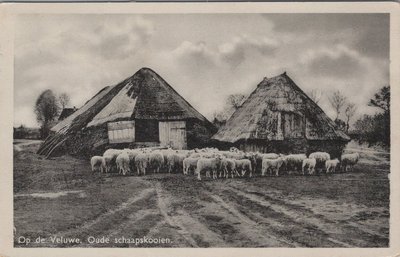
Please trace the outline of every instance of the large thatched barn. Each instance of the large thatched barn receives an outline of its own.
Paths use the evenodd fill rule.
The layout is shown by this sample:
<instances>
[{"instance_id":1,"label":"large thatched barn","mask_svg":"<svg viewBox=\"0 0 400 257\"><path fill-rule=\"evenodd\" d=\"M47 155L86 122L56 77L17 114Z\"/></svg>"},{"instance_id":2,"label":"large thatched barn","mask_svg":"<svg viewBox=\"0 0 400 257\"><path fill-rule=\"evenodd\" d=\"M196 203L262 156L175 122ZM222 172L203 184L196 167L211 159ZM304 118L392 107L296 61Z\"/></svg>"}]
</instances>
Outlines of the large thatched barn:
<instances>
[{"instance_id":1,"label":"large thatched barn","mask_svg":"<svg viewBox=\"0 0 400 257\"><path fill-rule=\"evenodd\" d=\"M45 140L38 152L47 156L66 153L85 156L100 153L108 148L169 146L175 149L186 149L205 145L215 131L214 126L182 97L164 80L156 73L148 68L142 68L132 76L114 86L105 87L79 109L53 127L51 135Z\"/></svg>"},{"instance_id":2,"label":"large thatched barn","mask_svg":"<svg viewBox=\"0 0 400 257\"><path fill-rule=\"evenodd\" d=\"M242 105L219 130L212 138L218 140L221 144L230 145L234 145L246 151L253 151L283 153L308 153L316 151L325 151L330 153L334 157L339 156L350 138L342 131L337 129L334 123L315 102L306 95L289 77L286 72L278 76L270 78L266 78L258 84L257 88L252 92Z\"/></svg>"}]
</instances>

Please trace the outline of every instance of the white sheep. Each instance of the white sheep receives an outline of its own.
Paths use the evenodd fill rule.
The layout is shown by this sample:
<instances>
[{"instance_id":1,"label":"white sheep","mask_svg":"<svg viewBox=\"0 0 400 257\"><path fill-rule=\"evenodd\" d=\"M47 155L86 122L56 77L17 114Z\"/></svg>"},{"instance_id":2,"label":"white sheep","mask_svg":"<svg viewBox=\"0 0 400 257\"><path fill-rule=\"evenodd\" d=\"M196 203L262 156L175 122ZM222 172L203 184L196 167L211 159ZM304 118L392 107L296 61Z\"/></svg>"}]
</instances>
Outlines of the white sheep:
<instances>
[{"instance_id":1,"label":"white sheep","mask_svg":"<svg viewBox=\"0 0 400 257\"><path fill-rule=\"evenodd\" d=\"M354 165L358 163L360 157L359 153L353 153L351 154L344 154L341 156L341 160L342 166L343 171L353 170Z\"/></svg>"},{"instance_id":2,"label":"white sheep","mask_svg":"<svg viewBox=\"0 0 400 257\"><path fill-rule=\"evenodd\" d=\"M196 158L188 157L183 160L183 174L188 175L189 171L194 170L196 170L197 166L197 163L200 158Z\"/></svg>"},{"instance_id":3,"label":"white sheep","mask_svg":"<svg viewBox=\"0 0 400 257\"><path fill-rule=\"evenodd\" d=\"M330 160L330 154L325 152L314 152L309 155L309 158L313 158L317 160L315 161L323 161L325 162L326 160Z\"/></svg>"},{"instance_id":4,"label":"white sheep","mask_svg":"<svg viewBox=\"0 0 400 257\"><path fill-rule=\"evenodd\" d=\"M239 149L235 147L230 147L229 151L232 152L239 152Z\"/></svg>"},{"instance_id":5,"label":"white sheep","mask_svg":"<svg viewBox=\"0 0 400 257\"><path fill-rule=\"evenodd\" d=\"M127 149L129 150L124 150L129 156L129 162L130 168L131 170L135 170L136 166L135 165L135 157L141 152L137 149Z\"/></svg>"},{"instance_id":6,"label":"white sheep","mask_svg":"<svg viewBox=\"0 0 400 257\"><path fill-rule=\"evenodd\" d=\"M308 174L314 174L315 172L315 167L317 162L315 158L306 158L308 159L304 159L302 163L302 174L305 175L305 168L307 168L308 172Z\"/></svg>"},{"instance_id":7,"label":"white sheep","mask_svg":"<svg viewBox=\"0 0 400 257\"><path fill-rule=\"evenodd\" d=\"M279 157L275 159L264 158L262 161L262 171L261 175L264 176L270 169L271 173L275 170L275 175L278 176L279 176L279 171L282 166L284 163L284 159L283 157Z\"/></svg>"},{"instance_id":8,"label":"white sheep","mask_svg":"<svg viewBox=\"0 0 400 257\"><path fill-rule=\"evenodd\" d=\"M214 158L216 157L216 153L212 152L205 152L201 154L201 157L204 158Z\"/></svg>"},{"instance_id":9,"label":"white sheep","mask_svg":"<svg viewBox=\"0 0 400 257\"><path fill-rule=\"evenodd\" d=\"M162 168L164 164L164 159L163 154L159 151L154 151L149 154L149 166L152 170L153 168L154 173L159 173L160 169L162 169Z\"/></svg>"},{"instance_id":10,"label":"white sheep","mask_svg":"<svg viewBox=\"0 0 400 257\"><path fill-rule=\"evenodd\" d=\"M218 148L212 147L207 147L203 149L209 152L217 152L220 150Z\"/></svg>"},{"instance_id":11,"label":"white sheep","mask_svg":"<svg viewBox=\"0 0 400 257\"><path fill-rule=\"evenodd\" d=\"M275 153L264 153L266 154L261 154L262 159L266 158L267 159L278 159L276 158L280 157L280 155Z\"/></svg>"},{"instance_id":12,"label":"white sheep","mask_svg":"<svg viewBox=\"0 0 400 257\"><path fill-rule=\"evenodd\" d=\"M188 153L187 152L181 153L178 151L176 151L171 153L166 157L167 161L167 165L168 171L170 174L172 170L182 170L183 168L183 160L187 157ZM198 156L197 158L199 158Z\"/></svg>"},{"instance_id":13,"label":"white sheep","mask_svg":"<svg viewBox=\"0 0 400 257\"><path fill-rule=\"evenodd\" d=\"M221 161L221 157L219 156L215 157L217 158L200 158L197 163L197 167L196 171L198 178L198 180L201 180L201 173L205 171L206 171L206 175L208 178L211 170L213 173L213 179L216 179L217 177L217 170L219 169Z\"/></svg>"},{"instance_id":14,"label":"white sheep","mask_svg":"<svg viewBox=\"0 0 400 257\"><path fill-rule=\"evenodd\" d=\"M240 160L235 160L236 169L238 172L242 171L241 172L241 176L244 176L247 171L249 173L249 177L252 177L252 168L251 161L247 159L242 159ZM238 174L239 175L240 173Z\"/></svg>"},{"instance_id":15,"label":"white sheep","mask_svg":"<svg viewBox=\"0 0 400 257\"><path fill-rule=\"evenodd\" d=\"M261 171L262 169L262 161L264 158L269 159L276 159L280 156L278 154L274 153L263 153L257 152L253 155L255 155L255 159L256 159L254 167L255 172L257 170Z\"/></svg>"},{"instance_id":16,"label":"white sheep","mask_svg":"<svg viewBox=\"0 0 400 257\"><path fill-rule=\"evenodd\" d=\"M146 170L149 164L149 154L144 152L140 152L135 158L135 163L138 175L139 175L142 173L144 175L146 174Z\"/></svg>"},{"instance_id":17,"label":"white sheep","mask_svg":"<svg viewBox=\"0 0 400 257\"><path fill-rule=\"evenodd\" d=\"M129 173L130 171L130 162L128 153L125 150L116 157L116 163L117 169L120 175L121 174L126 175L128 171Z\"/></svg>"},{"instance_id":18,"label":"white sheep","mask_svg":"<svg viewBox=\"0 0 400 257\"><path fill-rule=\"evenodd\" d=\"M245 157L245 153L240 151L236 151L238 152L227 152L223 155L226 156L228 158L239 160L244 159Z\"/></svg>"},{"instance_id":19,"label":"white sheep","mask_svg":"<svg viewBox=\"0 0 400 257\"><path fill-rule=\"evenodd\" d=\"M257 166L257 154L253 152L247 152L246 154L245 152L245 156L244 158L249 160L251 161L252 169L255 173Z\"/></svg>"},{"instance_id":20,"label":"white sheep","mask_svg":"<svg viewBox=\"0 0 400 257\"><path fill-rule=\"evenodd\" d=\"M314 152L309 155L309 158L313 158L316 159L317 165L316 163L316 168L321 169L325 166L325 162L328 160L330 160L330 154L325 152Z\"/></svg>"},{"instance_id":21,"label":"white sheep","mask_svg":"<svg viewBox=\"0 0 400 257\"><path fill-rule=\"evenodd\" d=\"M286 170L294 169L294 171L296 171L300 170L302 166L303 160L307 158L308 157L304 154L288 154L290 155L282 156L285 166L286 166Z\"/></svg>"},{"instance_id":22,"label":"white sheep","mask_svg":"<svg viewBox=\"0 0 400 257\"><path fill-rule=\"evenodd\" d=\"M93 156L91 159L91 167L93 172L94 172L98 171L103 173L103 169L106 168L102 165L104 165L104 158L101 156Z\"/></svg>"},{"instance_id":23,"label":"white sheep","mask_svg":"<svg viewBox=\"0 0 400 257\"><path fill-rule=\"evenodd\" d=\"M192 153L189 157L194 158L201 158L202 157L200 153L196 152Z\"/></svg>"},{"instance_id":24,"label":"white sheep","mask_svg":"<svg viewBox=\"0 0 400 257\"><path fill-rule=\"evenodd\" d=\"M169 151L165 156L165 161L168 172L170 173L174 167L174 163L175 163L174 159L175 157L176 151Z\"/></svg>"},{"instance_id":25,"label":"white sheep","mask_svg":"<svg viewBox=\"0 0 400 257\"><path fill-rule=\"evenodd\" d=\"M105 160L105 162L106 172L110 172L113 166L114 163L115 165L116 157L123 151L119 149L109 149L104 152L103 156Z\"/></svg>"},{"instance_id":26,"label":"white sheep","mask_svg":"<svg viewBox=\"0 0 400 257\"><path fill-rule=\"evenodd\" d=\"M254 167L254 171L259 170L261 170L263 155L263 154L259 152L256 152L254 153L256 161L256 166Z\"/></svg>"},{"instance_id":27,"label":"white sheep","mask_svg":"<svg viewBox=\"0 0 400 257\"><path fill-rule=\"evenodd\" d=\"M164 157L165 165L166 165L167 158L166 158L170 153L174 152L172 148L169 148L165 149L161 149L160 152L162 153Z\"/></svg>"},{"instance_id":28,"label":"white sheep","mask_svg":"<svg viewBox=\"0 0 400 257\"><path fill-rule=\"evenodd\" d=\"M234 177L234 173L238 175L239 175L236 169L236 163L234 159L226 158L224 157L223 159L222 157L220 171L219 177L223 177L228 178L229 174L230 171L232 179Z\"/></svg>"},{"instance_id":29,"label":"white sheep","mask_svg":"<svg viewBox=\"0 0 400 257\"><path fill-rule=\"evenodd\" d=\"M339 160L338 159L334 159L332 160L327 160L325 163L326 173L328 173L335 172L336 170L337 165L339 164Z\"/></svg>"},{"instance_id":30,"label":"white sheep","mask_svg":"<svg viewBox=\"0 0 400 257\"><path fill-rule=\"evenodd\" d=\"M183 157L181 164L178 163L178 162L180 158L181 157L177 157L181 155L179 152L180 151L173 151L169 153L168 154L165 159L168 161L166 161L167 165L168 173L171 173L171 171L175 170L180 166L183 164Z\"/></svg>"}]
</instances>

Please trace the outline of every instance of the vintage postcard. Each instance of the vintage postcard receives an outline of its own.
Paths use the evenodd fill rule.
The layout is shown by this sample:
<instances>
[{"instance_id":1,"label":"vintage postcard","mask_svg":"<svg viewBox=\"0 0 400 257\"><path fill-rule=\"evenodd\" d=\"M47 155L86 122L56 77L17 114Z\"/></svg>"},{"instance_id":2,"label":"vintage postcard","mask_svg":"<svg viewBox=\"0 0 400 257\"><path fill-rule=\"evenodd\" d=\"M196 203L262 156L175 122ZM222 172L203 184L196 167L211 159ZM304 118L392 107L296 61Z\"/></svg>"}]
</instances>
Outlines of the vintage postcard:
<instances>
[{"instance_id":1,"label":"vintage postcard","mask_svg":"<svg viewBox=\"0 0 400 257\"><path fill-rule=\"evenodd\" d=\"M235 3L199 4L16 4L0 5L1 108L4 112L1 123L1 237L0 256L43 256L44 252L57 256L195 256L395 256L399 254L399 166L396 151L399 146L398 126L400 7L395 3Z\"/></svg>"}]
</instances>

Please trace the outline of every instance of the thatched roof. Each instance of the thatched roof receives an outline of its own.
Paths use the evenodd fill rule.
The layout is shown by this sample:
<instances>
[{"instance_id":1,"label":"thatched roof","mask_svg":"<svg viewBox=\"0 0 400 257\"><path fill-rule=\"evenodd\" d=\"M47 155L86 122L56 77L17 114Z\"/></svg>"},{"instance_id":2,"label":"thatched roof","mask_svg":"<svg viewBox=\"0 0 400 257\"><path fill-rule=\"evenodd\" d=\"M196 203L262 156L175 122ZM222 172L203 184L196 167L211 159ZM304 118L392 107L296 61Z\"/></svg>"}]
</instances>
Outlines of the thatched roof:
<instances>
[{"instance_id":1,"label":"thatched roof","mask_svg":"<svg viewBox=\"0 0 400 257\"><path fill-rule=\"evenodd\" d=\"M69 116L74 112L76 111L76 108L63 108L63 111L62 109L61 113L58 118L58 121L64 120L65 118Z\"/></svg>"},{"instance_id":2,"label":"thatched roof","mask_svg":"<svg viewBox=\"0 0 400 257\"><path fill-rule=\"evenodd\" d=\"M240 140L255 139L278 140L284 140L283 135L279 132L278 123L278 119L281 119L281 113L294 113L306 118L305 137L311 140L341 140L346 141L350 139L345 133L335 128L335 124L314 101L307 96L289 77L286 72L278 76L267 79L267 78L260 82L257 87L249 96L242 105L219 130L212 138L221 141L234 143Z\"/></svg>"},{"instance_id":3,"label":"thatched roof","mask_svg":"<svg viewBox=\"0 0 400 257\"><path fill-rule=\"evenodd\" d=\"M51 130L56 132L73 124L80 116L86 112L96 112L95 115L85 126L89 127L103 124L106 122L127 118L134 119L157 119L161 120L184 119L194 118L203 121L207 121L205 117L198 112L164 80L155 72L148 68L142 68L131 77L114 86L104 88L91 99L83 106L70 116L52 128ZM104 105L98 106L93 110L90 109L103 98L110 98Z\"/></svg>"},{"instance_id":4,"label":"thatched roof","mask_svg":"<svg viewBox=\"0 0 400 257\"><path fill-rule=\"evenodd\" d=\"M206 123L207 125L213 126L208 120L196 110L165 81L155 72L148 68L142 68L133 75L115 86L106 87L99 91L93 98L88 101L79 109L50 129L56 133L45 140L38 152L47 155L51 154L55 145L60 146L69 136L86 127L95 127L106 123L112 121L131 119L181 120L184 119L196 119Z\"/></svg>"}]
</instances>

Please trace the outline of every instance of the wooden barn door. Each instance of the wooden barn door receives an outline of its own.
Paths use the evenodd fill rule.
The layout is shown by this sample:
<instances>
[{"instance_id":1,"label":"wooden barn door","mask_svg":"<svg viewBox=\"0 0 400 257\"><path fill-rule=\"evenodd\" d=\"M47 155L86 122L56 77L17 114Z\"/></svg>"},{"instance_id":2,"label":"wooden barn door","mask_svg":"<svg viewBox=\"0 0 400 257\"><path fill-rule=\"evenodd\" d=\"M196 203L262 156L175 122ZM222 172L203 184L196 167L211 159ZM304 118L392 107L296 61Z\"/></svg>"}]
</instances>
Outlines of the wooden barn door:
<instances>
[{"instance_id":1,"label":"wooden barn door","mask_svg":"<svg viewBox=\"0 0 400 257\"><path fill-rule=\"evenodd\" d=\"M185 121L167 121L165 122L159 122L159 126L160 144L161 146L168 147L168 146L174 149L186 149L187 145L186 144L186 125Z\"/></svg>"}]
</instances>

